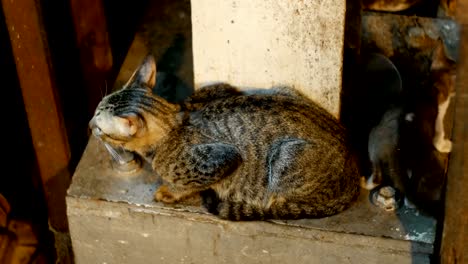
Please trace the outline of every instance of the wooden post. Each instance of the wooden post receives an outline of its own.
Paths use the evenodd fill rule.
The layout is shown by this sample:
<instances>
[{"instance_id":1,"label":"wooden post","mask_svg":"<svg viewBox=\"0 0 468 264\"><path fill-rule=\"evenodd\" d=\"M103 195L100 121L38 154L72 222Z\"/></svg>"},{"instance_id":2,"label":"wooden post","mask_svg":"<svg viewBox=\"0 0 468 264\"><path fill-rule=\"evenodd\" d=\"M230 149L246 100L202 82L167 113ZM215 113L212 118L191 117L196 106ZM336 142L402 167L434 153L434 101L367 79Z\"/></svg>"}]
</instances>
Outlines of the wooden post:
<instances>
[{"instance_id":1,"label":"wooden post","mask_svg":"<svg viewBox=\"0 0 468 264\"><path fill-rule=\"evenodd\" d=\"M448 180L446 190L445 212L441 248L441 263L468 263L468 168L468 89L468 0L458 0L457 20L461 23L461 34L460 51L457 74L457 87L455 101L455 110L453 134L453 149L450 155L448 173Z\"/></svg>"},{"instance_id":2,"label":"wooden post","mask_svg":"<svg viewBox=\"0 0 468 264\"><path fill-rule=\"evenodd\" d=\"M2 0L2 3L11 43L22 93L39 170L48 206L50 226L59 231L67 231L68 227L66 218L65 195L70 182L70 174L68 170L68 164L70 157L70 152L59 101L56 91L55 82L47 43L44 33L43 23L41 19L41 11L36 1L32 0L20 0L16 1Z\"/></svg>"}]
</instances>

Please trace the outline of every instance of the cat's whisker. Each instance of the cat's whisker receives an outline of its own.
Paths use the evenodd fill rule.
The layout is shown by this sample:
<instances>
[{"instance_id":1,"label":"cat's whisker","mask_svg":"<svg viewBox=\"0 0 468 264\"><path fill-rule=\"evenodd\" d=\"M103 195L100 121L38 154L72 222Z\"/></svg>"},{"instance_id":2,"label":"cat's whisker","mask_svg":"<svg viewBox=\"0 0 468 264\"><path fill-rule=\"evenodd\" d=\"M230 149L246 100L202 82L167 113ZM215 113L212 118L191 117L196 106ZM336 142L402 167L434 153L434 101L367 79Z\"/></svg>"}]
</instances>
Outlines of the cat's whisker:
<instances>
[{"instance_id":1,"label":"cat's whisker","mask_svg":"<svg viewBox=\"0 0 468 264\"><path fill-rule=\"evenodd\" d=\"M101 86L99 86L100 93L101 95L101 99L104 97L103 92Z\"/></svg>"},{"instance_id":2,"label":"cat's whisker","mask_svg":"<svg viewBox=\"0 0 468 264\"><path fill-rule=\"evenodd\" d=\"M115 161L119 162L120 163L124 163L124 160L116 150L108 144L109 143L104 142L104 145Z\"/></svg>"},{"instance_id":3,"label":"cat's whisker","mask_svg":"<svg viewBox=\"0 0 468 264\"><path fill-rule=\"evenodd\" d=\"M104 80L105 84L105 92L104 96L106 96L108 91L108 87L107 80Z\"/></svg>"}]
</instances>

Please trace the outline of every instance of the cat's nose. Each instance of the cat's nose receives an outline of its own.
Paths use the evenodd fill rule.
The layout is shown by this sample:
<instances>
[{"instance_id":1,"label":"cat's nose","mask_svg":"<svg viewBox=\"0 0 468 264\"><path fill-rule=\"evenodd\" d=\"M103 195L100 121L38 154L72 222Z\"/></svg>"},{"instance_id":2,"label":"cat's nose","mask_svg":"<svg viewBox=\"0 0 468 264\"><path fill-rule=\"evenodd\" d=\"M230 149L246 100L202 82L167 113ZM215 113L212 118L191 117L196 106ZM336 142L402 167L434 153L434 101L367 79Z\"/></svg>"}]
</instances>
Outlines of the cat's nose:
<instances>
[{"instance_id":1,"label":"cat's nose","mask_svg":"<svg viewBox=\"0 0 468 264\"><path fill-rule=\"evenodd\" d=\"M101 136L103 134L101 129L97 126L95 119L96 118L92 118L89 123L89 127L94 135L97 136Z\"/></svg>"},{"instance_id":2,"label":"cat's nose","mask_svg":"<svg viewBox=\"0 0 468 264\"><path fill-rule=\"evenodd\" d=\"M94 116L89 122L89 123L88 125L91 130L93 130L96 126L97 128L96 122Z\"/></svg>"}]
</instances>

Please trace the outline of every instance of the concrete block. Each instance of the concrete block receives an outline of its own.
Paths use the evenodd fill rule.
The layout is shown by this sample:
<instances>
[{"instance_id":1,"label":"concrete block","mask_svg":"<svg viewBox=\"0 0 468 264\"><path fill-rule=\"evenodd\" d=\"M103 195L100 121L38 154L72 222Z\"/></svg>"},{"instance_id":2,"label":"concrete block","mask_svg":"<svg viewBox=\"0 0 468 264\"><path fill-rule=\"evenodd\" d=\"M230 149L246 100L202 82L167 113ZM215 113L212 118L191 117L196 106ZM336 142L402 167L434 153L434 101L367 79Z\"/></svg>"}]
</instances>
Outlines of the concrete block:
<instances>
[{"instance_id":1,"label":"concrete block","mask_svg":"<svg viewBox=\"0 0 468 264\"><path fill-rule=\"evenodd\" d=\"M170 207L153 201L153 193L157 186L157 178L150 170L147 164L136 174L120 174L113 170L108 153L99 141L92 138L76 170L67 198L67 211L75 259L77 264L84 263L204 263L361 263L428 263L433 250L436 220L419 215L412 209L404 208L396 213L385 212L368 203L368 192L362 192L361 197L351 208L340 214L322 219L306 219L290 221L273 221L233 222L221 220L209 214L194 201L190 204L180 204Z\"/></svg>"},{"instance_id":2,"label":"concrete block","mask_svg":"<svg viewBox=\"0 0 468 264\"><path fill-rule=\"evenodd\" d=\"M223 81L242 87L255 88L268 88L272 86L283 85L293 86L311 98L335 116L339 116L342 74L346 5L346 0L309 1L245 0L221 1L217 0L192 0L192 21L194 82L196 87L212 82Z\"/></svg>"}]
</instances>

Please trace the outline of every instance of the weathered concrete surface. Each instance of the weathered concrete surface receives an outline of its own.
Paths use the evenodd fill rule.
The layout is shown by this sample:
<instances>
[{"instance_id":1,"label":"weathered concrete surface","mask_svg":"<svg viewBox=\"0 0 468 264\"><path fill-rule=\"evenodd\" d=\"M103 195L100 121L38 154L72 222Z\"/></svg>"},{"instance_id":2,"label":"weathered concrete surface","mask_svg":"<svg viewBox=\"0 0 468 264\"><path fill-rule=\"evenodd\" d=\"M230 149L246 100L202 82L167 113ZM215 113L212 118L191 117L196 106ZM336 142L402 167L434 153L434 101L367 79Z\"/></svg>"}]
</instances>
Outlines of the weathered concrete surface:
<instances>
[{"instance_id":1,"label":"weathered concrete surface","mask_svg":"<svg viewBox=\"0 0 468 264\"><path fill-rule=\"evenodd\" d=\"M435 235L435 220L422 216L407 208L403 208L397 214L384 212L369 203L367 198L368 192L363 192L358 202L342 214L321 219L307 219L290 221L240 222L223 221L207 213L194 202L190 205L179 205L168 207L153 201L153 193L157 185L157 178L147 167L134 175L118 174L111 169L110 157L102 145L92 138L75 173L67 198L68 214L74 252L77 263L277 263L396 263L428 263Z\"/></svg>"},{"instance_id":2,"label":"weathered concrete surface","mask_svg":"<svg viewBox=\"0 0 468 264\"><path fill-rule=\"evenodd\" d=\"M223 81L242 87L267 88L277 85L290 85L301 91L337 117L340 109L340 95L341 91L346 4L346 0L310 1L243 0L224 1L214 0L192 0L192 15L194 82L196 87L210 82Z\"/></svg>"},{"instance_id":3,"label":"weathered concrete surface","mask_svg":"<svg viewBox=\"0 0 468 264\"><path fill-rule=\"evenodd\" d=\"M69 216L76 259L76 263L202 263L206 264L229 263L369 263L428 263L427 255L423 253L415 254L412 259L408 243L397 243L389 239L323 231L315 229L297 228L265 222L248 222L236 223L218 220L207 215L157 208L150 209L137 206L68 197L67 201L69 205Z\"/></svg>"}]
</instances>

